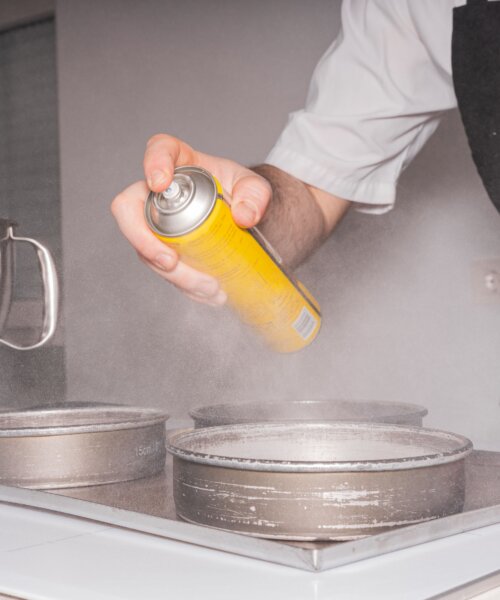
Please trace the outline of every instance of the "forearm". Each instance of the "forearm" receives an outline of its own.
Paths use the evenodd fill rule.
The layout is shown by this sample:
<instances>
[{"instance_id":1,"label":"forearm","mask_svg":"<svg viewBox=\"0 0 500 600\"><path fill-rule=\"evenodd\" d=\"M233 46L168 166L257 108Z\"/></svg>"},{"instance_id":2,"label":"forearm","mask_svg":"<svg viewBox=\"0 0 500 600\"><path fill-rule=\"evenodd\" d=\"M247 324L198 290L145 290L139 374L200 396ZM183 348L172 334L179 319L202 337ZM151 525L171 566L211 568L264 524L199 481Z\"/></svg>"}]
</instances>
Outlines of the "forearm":
<instances>
[{"instance_id":1,"label":"forearm","mask_svg":"<svg viewBox=\"0 0 500 600\"><path fill-rule=\"evenodd\" d=\"M299 265L313 253L326 238L347 211L349 206L349 202L307 185L294 177L275 167L268 165L260 165L252 169L270 182L273 191L272 198L264 216L258 227L262 233L281 256L285 264L293 268Z\"/></svg>"}]
</instances>

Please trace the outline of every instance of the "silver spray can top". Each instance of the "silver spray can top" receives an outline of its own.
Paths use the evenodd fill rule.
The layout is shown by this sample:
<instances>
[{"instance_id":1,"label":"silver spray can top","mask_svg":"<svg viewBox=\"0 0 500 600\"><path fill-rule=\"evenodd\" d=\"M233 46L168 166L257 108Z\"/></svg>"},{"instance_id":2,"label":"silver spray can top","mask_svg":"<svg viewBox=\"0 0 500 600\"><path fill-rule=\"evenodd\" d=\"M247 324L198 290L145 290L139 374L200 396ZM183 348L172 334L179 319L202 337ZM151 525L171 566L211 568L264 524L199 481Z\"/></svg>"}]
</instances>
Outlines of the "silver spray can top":
<instances>
[{"instance_id":1,"label":"silver spray can top","mask_svg":"<svg viewBox=\"0 0 500 600\"><path fill-rule=\"evenodd\" d=\"M163 192L157 193L151 192L146 202L145 209L145 217L152 230L162 236L171 237L183 235L192 231L204 222L211 212L218 195L215 182L210 174L200 167L184 166L175 169L173 180L168 188Z\"/></svg>"}]
</instances>

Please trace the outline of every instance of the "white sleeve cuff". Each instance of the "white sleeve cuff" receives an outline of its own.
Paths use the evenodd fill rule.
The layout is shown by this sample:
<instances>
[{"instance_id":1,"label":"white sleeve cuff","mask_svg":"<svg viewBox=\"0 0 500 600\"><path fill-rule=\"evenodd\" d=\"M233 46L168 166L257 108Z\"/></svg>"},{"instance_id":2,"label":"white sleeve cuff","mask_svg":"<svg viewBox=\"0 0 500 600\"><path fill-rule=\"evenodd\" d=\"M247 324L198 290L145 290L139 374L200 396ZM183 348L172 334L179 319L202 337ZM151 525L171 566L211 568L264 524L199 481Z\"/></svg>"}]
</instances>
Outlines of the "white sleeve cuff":
<instances>
[{"instance_id":1,"label":"white sleeve cuff","mask_svg":"<svg viewBox=\"0 0 500 600\"><path fill-rule=\"evenodd\" d=\"M284 146L278 142L267 157L265 162L280 169L305 183L313 186L339 197L355 203L355 209L360 212L372 214L385 214L393 208L396 195L396 181L387 182L365 179L339 177L335 175L334 169L328 168L311 159Z\"/></svg>"}]
</instances>

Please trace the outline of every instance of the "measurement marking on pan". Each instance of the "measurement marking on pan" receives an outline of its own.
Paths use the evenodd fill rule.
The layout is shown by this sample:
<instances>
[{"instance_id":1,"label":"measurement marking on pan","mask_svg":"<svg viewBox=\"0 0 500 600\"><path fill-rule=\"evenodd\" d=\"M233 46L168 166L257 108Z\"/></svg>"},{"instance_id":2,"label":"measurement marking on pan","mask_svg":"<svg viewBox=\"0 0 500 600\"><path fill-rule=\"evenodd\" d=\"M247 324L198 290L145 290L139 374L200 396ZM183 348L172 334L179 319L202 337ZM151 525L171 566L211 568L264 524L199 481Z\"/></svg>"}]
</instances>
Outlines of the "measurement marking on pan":
<instances>
[{"instance_id":1,"label":"measurement marking on pan","mask_svg":"<svg viewBox=\"0 0 500 600\"><path fill-rule=\"evenodd\" d=\"M142 457L154 455L159 453L162 447L162 443L158 440L153 440L150 444L146 445L140 445L136 447L135 452L137 457Z\"/></svg>"},{"instance_id":2,"label":"measurement marking on pan","mask_svg":"<svg viewBox=\"0 0 500 600\"><path fill-rule=\"evenodd\" d=\"M306 307L303 307L299 315L299 316L293 324L293 327L297 332L304 340L308 339L315 329L317 323L316 319Z\"/></svg>"}]
</instances>

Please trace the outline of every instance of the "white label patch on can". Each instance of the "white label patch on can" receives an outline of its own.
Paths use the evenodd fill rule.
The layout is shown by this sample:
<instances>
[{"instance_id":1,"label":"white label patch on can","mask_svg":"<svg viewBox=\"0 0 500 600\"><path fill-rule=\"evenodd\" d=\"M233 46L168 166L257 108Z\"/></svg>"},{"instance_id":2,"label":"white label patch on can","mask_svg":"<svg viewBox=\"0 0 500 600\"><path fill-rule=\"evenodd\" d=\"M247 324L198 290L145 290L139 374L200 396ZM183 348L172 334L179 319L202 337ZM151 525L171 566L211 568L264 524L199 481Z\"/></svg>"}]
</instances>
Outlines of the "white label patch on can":
<instances>
[{"instance_id":1,"label":"white label patch on can","mask_svg":"<svg viewBox=\"0 0 500 600\"><path fill-rule=\"evenodd\" d=\"M317 320L310 312L305 306L301 311L298 317L292 326L302 338L302 339L307 340L313 332L317 324Z\"/></svg>"}]
</instances>

